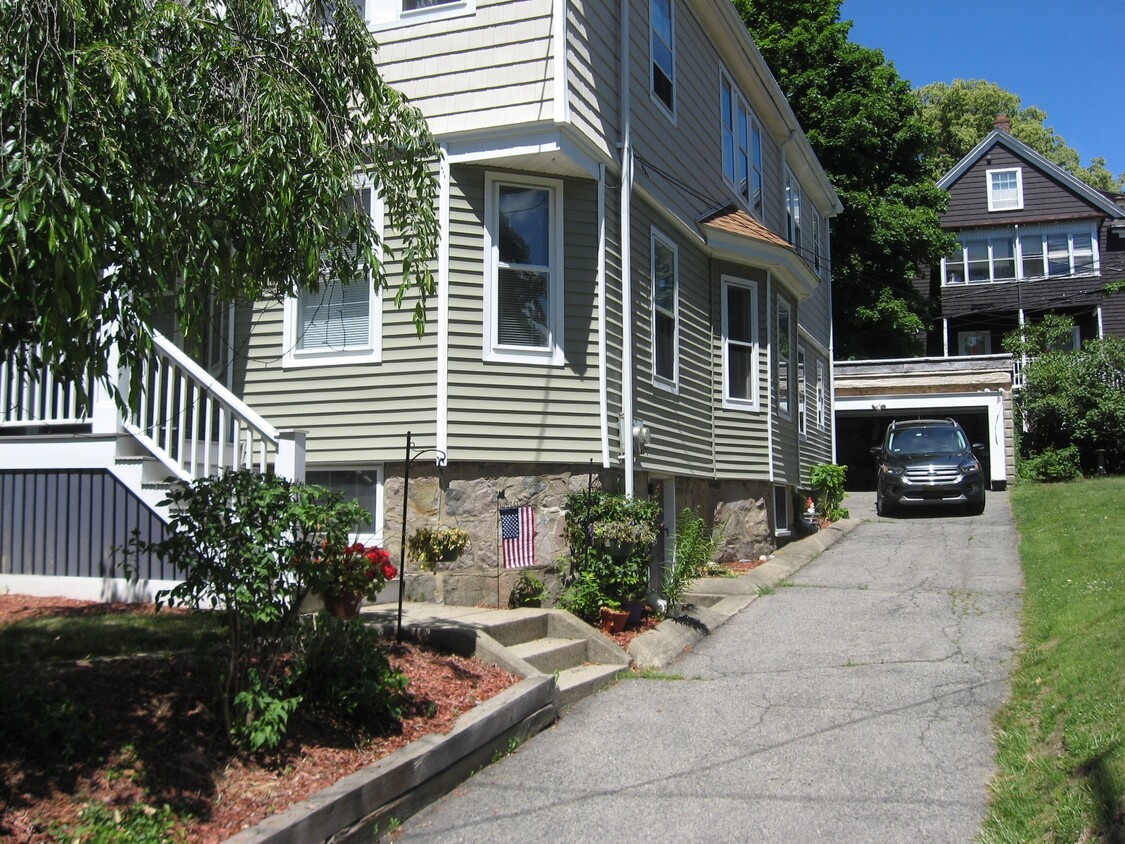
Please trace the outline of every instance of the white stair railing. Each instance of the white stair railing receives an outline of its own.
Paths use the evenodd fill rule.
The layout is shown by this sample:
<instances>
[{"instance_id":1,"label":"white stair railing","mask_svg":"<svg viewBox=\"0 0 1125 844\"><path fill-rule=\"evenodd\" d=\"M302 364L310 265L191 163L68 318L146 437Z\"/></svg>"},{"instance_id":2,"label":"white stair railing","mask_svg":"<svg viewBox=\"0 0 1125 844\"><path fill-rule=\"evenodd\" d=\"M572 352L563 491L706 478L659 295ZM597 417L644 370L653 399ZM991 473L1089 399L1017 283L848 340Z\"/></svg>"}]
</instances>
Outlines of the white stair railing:
<instances>
[{"instance_id":1,"label":"white stair railing","mask_svg":"<svg viewBox=\"0 0 1125 844\"><path fill-rule=\"evenodd\" d=\"M86 385L86 401L79 401L79 392L73 383L56 381L49 369L30 366L29 362L38 358L38 347L26 343L0 361L0 428L48 428L84 424L90 417L94 392L93 380L89 379Z\"/></svg>"},{"instance_id":2,"label":"white stair railing","mask_svg":"<svg viewBox=\"0 0 1125 844\"><path fill-rule=\"evenodd\" d=\"M140 379L140 395L129 404L133 409L123 426L177 477L186 481L228 469L243 468L264 472L279 461L280 432L237 397L164 336L153 332L153 354L144 362Z\"/></svg>"},{"instance_id":3,"label":"white stair railing","mask_svg":"<svg viewBox=\"0 0 1125 844\"><path fill-rule=\"evenodd\" d=\"M87 385L88 400L80 403L74 385L56 382L48 369L25 365L35 359L33 346L22 348L0 362L0 427L34 432L79 425L98 435L124 429L175 477L187 482L229 469L243 468L263 472L271 470L290 479L304 480L304 436L302 432L280 432L165 337L154 331L152 352L141 365L139 396L131 397L128 417L115 421L117 413L111 397L91 379ZM128 384L127 375L119 383Z\"/></svg>"}]
</instances>

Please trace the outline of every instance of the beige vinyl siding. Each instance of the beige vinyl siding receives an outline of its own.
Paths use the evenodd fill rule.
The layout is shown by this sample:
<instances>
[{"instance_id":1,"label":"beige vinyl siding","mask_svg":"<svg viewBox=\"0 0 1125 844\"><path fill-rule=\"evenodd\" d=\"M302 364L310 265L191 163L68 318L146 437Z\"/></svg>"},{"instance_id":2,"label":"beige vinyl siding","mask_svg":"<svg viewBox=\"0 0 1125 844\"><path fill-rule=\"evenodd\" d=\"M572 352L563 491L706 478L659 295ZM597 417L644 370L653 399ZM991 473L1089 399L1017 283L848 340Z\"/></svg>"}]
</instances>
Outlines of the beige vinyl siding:
<instances>
[{"instance_id":1,"label":"beige vinyl siding","mask_svg":"<svg viewBox=\"0 0 1125 844\"><path fill-rule=\"evenodd\" d=\"M768 335L766 321L767 275L764 270L731 264L719 263L714 268L712 277L713 339L714 376L713 383L715 468L717 477L724 478L769 480L769 445L768 436L769 356L766 342ZM724 276L757 283L758 349L758 411L723 408L724 386L722 320L722 280Z\"/></svg>"},{"instance_id":2,"label":"beige vinyl siding","mask_svg":"<svg viewBox=\"0 0 1125 844\"><path fill-rule=\"evenodd\" d=\"M394 28L376 33L380 44L378 60L384 79L407 95L426 114L431 129L436 135L554 119L554 46L552 27L552 0L478 0L474 15Z\"/></svg>"},{"instance_id":3,"label":"beige vinyl siding","mask_svg":"<svg viewBox=\"0 0 1125 844\"><path fill-rule=\"evenodd\" d=\"M639 468L652 472L711 476L713 464L711 412L712 408L711 315L709 261L702 251L656 216L644 203L633 202L633 328L635 371L635 417L644 421L651 431L652 441L639 463ZM653 311L651 291L651 242L653 225L676 246L678 261L678 385L676 393L653 383Z\"/></svg>"},{"instance_id":4,"label":"beige vinyl siding","mask_svg":"<svg viewBox=\"0 0 1125 844\"><path fill-rule=\"evenodd\" d=\"M567 2L568 79L569 87L568 96L572 123L583 132L607 155L616 158L614 144L619 134L620 94L620 26L618 20L619 3L613 2L583 3Z\"/></svg>"},{"instance_id":5,"label":"beige vinyl siding","mask_svg":"<svg viewBox=\"0 0 1125 844\"><path fill-rule=\"evenodd\" d=\"M833 423L830 402L831 389L829 361L819 350L806 342L802 344L806 354L807 406L807 436L800 441L800 464L799 477L794 483L800 488L808 488L810 468L815 464L832 463L831 446L831 427ZM816 390L816 378L818 361L824 370L825 426L823 430L817 425Z\"/></svg>"},{"instance_id":6,"label":"beige vinyl siding","mask_svg":"<svg viewBox=\"0 0 1125 844\"><path fill-rule=\"evenodd\" d=\"M830 286L826 283L820 283L809 297L799 302L797 314L799 325L813 337L817 342L826 347L829 345L831 320L830 305Z\"/></svg>"},{"instance_id":7,"label":"beige vinyl siding","mask_svg":"<svg viewBox=\"0 0 1125 844\"><path fill-rule=\"evenodd\" d=\"M436 409L435 322L436 300L430 300L430 318L424 338L419 340L412 321L413 298L408 296L400 310L394 306L393 290L384 292L382 303L382 362L282 368L283 308L281 304L259 303L254 312L247 346L249 357L246 367L244 397L251 406L276 427L307 430L308 463L342 463L350 466L397 459L405 448L404 432L410 430L417 439L433 441ZM388 265L388 276L397 278L397 266ZM397 244L397 236L387 238L392 247Z\"/></svg>"},{"instance_id":8,"label":"beige vinyl siding","mask_svg":"<svg viewBox=\"0 0 1125 844\"><path fill-rule=\"evenodd\" d=\"M597 185L593 181L568 180L563 183L564 251L564 367L531 364L482 362L484 270L483 237L486 173L502 172L478 167L454 167L452 173L449 386L448 452L450 460L555 462L586 463L601 456L596 331Z\"/></svg>"}]
</instances>

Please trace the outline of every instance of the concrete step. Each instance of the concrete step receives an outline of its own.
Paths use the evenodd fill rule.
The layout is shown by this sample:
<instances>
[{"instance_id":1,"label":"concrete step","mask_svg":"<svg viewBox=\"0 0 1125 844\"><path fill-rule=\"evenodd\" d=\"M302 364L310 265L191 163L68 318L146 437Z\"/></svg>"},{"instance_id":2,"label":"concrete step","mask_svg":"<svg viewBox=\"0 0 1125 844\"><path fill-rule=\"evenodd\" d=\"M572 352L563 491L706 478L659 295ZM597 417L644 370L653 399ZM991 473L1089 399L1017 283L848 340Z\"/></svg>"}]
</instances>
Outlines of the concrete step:
<instances>
[{"instance_id":1,"label":"concrete step","mask_svg":"<svg viewBox=\"0 0 1125 844\"><path fill-rule=\"evenodd\" d=\"M511 652L523 659L544 674L551 674L582 665L587 659L587 642L583 639L569 639L553 637L544 637L508 647Z\"/></svg>"},{"instance_id":2,"label":"concrete step","mask_svg":"<svg viewBox=\"0 0 1125 844\"><path fill-rule=\"evenodd\" d=\"M593 663L562 670L557 676L557 683L559 691L559 708L562 709L570 706L576 702L610 684L628 666Z\"/></svg>"},{"instance_id":3,"label":"concrete step","mask_svg":"<svg viewBox=\"0 0 1125 844\"><path fill-rule=\"evenodd\" d=\"M541 611L520 611L506 611L499 620L485 619L476 622L495 640L506 647L512 647L548 636L548 616Z\"/></svg>"}]
</instances>

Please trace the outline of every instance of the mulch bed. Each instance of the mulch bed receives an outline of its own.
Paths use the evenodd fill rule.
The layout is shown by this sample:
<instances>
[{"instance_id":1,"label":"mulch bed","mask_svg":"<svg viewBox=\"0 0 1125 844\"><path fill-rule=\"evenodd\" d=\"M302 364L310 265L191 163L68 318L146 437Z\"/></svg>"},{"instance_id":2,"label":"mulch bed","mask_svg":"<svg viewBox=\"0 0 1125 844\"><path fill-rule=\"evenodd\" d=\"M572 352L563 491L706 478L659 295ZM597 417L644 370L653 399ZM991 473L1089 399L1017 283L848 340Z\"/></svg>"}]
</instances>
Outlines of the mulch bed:
<instances>
[{"instance_id":1,"label":"mulch bed","mask_svg":"<svg viewBox=\"0 0 1125 844\"><path fill-rule=\"evenodd\" d=\"M172 655L84 661L57 665L5 678L0 696L7 704L17 696L32 696L34 719L23 731L8 721L6 738L0 744L0 841L53 842L52 826L74 826L81 808L93 802L121 810L140 802L156 807L166 803L199 819L183 831L187 842L219 842L425 735L448 732L461 714L519 681L518 677L481 662L409 643L387 645L389 660L409 677L411 702L399 732L362 742L335 725L296 713L283 748L268 758L248 760L232 754L223 734L220 716L201 700L200 692L214 686L215 667ZM151 613L151 605L101 604L56 598L0 595L0 624L45 615Z\"/></svg>"}]
</instances>

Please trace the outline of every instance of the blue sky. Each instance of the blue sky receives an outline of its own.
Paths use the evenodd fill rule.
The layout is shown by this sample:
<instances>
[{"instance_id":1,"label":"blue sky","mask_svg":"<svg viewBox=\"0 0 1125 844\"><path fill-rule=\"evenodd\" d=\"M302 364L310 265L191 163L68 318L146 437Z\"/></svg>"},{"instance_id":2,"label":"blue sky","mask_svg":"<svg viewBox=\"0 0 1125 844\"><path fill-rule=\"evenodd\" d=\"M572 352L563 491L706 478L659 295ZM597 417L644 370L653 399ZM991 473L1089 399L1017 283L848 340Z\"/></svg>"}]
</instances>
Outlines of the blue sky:
<instances>
[{"instance_id":1,"label":"blue sky","mask_svg":"<svg viewBox=\"0 0 1125 844\"><path fill-rule=\"evenodd\" d=\"M957 78L987 80L1020 96L1022 107L1035 105L1047 113L1047 123L1078 153L1085 167L1093 156L1102 156L1113 175L1125 172L1125 52L1125 0L1087 0L1065 3L1054 0L844 0L840 17L854 22L850 37L853 42L879 50L915 88L936 81L949 82Z\"/></svg>"}]
</instances>

